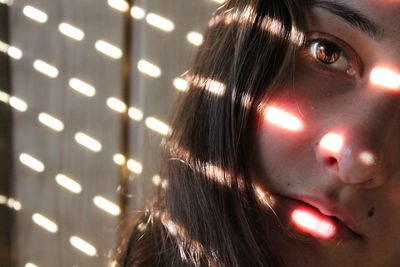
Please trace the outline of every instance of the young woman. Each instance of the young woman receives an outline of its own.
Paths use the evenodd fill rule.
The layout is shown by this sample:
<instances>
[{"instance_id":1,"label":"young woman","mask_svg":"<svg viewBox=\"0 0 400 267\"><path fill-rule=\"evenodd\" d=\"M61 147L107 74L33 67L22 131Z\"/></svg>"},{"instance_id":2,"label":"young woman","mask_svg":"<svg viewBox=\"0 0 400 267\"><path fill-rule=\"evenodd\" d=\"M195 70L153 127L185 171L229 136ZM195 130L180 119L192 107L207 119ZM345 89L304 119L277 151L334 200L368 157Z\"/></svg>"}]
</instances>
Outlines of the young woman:
<instances>
[{"instance_id":1,"label":"young woman","mask_svg":"<svg viewBox=\"0 0 400 267\"><path fill-rule=\"evenodd\" d=\"M192 85L174 114L173 133L164 143L165 153L162 175L169 183L156 194L147 211L137 221L121 248L120 266L400 266L400 1L393 0L230 0L217 10L205 34L205 41L186 77Z\"/></svg>"}]
</instances>

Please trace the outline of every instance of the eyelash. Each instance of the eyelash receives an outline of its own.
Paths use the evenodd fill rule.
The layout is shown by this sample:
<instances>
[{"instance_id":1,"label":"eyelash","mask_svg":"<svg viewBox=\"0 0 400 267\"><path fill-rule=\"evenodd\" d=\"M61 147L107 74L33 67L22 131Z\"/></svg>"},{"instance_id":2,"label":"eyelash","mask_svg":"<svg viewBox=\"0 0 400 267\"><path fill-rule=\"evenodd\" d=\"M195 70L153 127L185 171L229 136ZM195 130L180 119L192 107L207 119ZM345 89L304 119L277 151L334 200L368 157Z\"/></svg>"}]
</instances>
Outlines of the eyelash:
<instances>
[{"instance_id":1,"label":"eyelash","mask_svg":"<svg viewBox=\"0 0 400 267\"><path fill-rule=\"evenodd\" d=\"M314 68L323 73L336 78L339 76L337 75L350 79L352 79L358 76L361 76L361 61L358 55L351 47L343 41L333 36L326 34L314 32L307 35L309 36L305 42L301 50L301 53L306 61ZM349 68L345 70L341 70L330 65L322 62L315 56L311 50L313 45L316 45L322 42L334 45L340 50L340 55L339 60L343 57L348 63ZM336 62L332 63L335 64Z\"/></svg>"}]
</instances>

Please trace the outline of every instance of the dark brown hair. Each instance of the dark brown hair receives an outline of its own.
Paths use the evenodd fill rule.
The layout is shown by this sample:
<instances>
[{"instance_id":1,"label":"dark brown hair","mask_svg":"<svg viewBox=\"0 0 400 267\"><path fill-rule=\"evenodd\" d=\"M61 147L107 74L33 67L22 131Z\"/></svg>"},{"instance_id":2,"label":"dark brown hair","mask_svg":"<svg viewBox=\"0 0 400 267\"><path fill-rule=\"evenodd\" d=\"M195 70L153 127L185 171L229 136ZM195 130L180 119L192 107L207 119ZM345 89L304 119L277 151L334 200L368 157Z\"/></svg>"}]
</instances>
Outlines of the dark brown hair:
<instances>
[{"instance_id":1,"label":"dark brown hair","mask_svg":"<svg viewBox=\"0 0 400 267\"><path fill-rule=\"evenodd\" d=\"M290 79L296 50L302 43L302 33L305 2L300 0L230 0L216 11L205 34L204 42L185 77L190 81L190 88L177 107L172 125L173 133L164 143L164 161L161 174L168 183L165 189L160 188L147 211L137 218L131 231L120 247L119 266L137 266L280 266L283 262L276 250L267 225L277 224L268 215L267 209L260 204L255 195L250 169L257 109L260 103L271 91Z\"/></svg>"}]
</instances>

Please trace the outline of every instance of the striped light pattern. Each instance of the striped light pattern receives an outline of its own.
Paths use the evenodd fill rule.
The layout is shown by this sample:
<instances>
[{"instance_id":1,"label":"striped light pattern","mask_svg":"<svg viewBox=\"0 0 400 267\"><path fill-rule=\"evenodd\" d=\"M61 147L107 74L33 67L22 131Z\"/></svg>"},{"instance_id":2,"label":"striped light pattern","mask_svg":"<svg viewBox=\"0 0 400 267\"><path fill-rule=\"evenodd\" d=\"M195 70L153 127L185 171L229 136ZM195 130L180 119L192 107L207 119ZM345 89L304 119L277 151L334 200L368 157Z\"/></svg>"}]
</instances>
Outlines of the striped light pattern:
<instances>
[{"instance_id":1,"label":"striped light pattern","mask_svg":"<svg viewBox=\"0 0 400 267\"><path fill-rule=\"evenodd\" d=\"M26 102L19 98L14 96L12 96L9 98L9 102L10 106L17 110L21 112L25 112L28 108L28 106Z\"/></svg>"},{"instance_id":2,"label":"striped light pattern","mask_svg":"<svg viewBox=\"0 0 400 267\"><path fill-rule=\"evenodd\" d=\"M32 169L37 172L43 172L45 168L44 164L40 161L32 156L26 153L22 153L19 155L19 159L21 163Z\"/></svg>"},{"instance_id":3,"label":"striped light pattern","mask_svg":"<svg viewBox=\"0 0 400 267\"><path fill-rule=\"evenodd\" d=\"M77 194L81 193L82 189L81 185L77 182L71 178L63 174L57 174L55 178L55 179L57 183L58 184L64 188L76 194Z\"/></svg>"},{"instance_id":4,"label":"striped light pattern","mask_svg":"<svg viewBox=\"0 0 400 267\"><path fill-rule=\"evenodd\" d=\"M135 19L143 19L145 16L145 12L142 8L135 6L133 6L130 11L131 16Z\"/></svg>"},{"instance_id":5,"label":"striped light pattern","mask_svg":"<svg viewBox=\"0 0 400 267\"><path fill-rule=\"evenodd\" d=\"M126 112L127 107L125 103L119 99L114 97L109 97L106 102L108 107L111 109L120 113L122 113Z\"/></svg>"},{"instance_id":6,"label":"striped light pattern","mask_svg":"<svg viewBox=\"0 0 400 267\"><path fill-rule=\"evenodd\" d=\"M52 233L56 233L58 231L58 227L56 223L39 213L34 213L32 216L32 220L38 225L50 232Z\"/></svg>"},{"instance_id":7,"label":"striped light pattern","mask_svg":"<svg viewBox=\"0 0 400 267\"><path fill-rule=\"evenodd\" d=\"M66 36L78 41L79 41L83 40L85 35L83 31L80 29L72 25L65 22L64 22L60 24L59 25L58 30L63 34Z\"/></svg>"},{"instance_id":8,"label":"striped light pattern","mask_svg":"<svg viewBox=\"0 0 400 267\"><path fill-rule=\"evenodd\" d=\"M52 78L56 78L57 77L59 73L58 69L54 66L41 60L35 60L33 64L33 67L38 71L46 75L47 76Z\"/></svg>"},{"instance_id":9,"label":"striped light pattern","mask_svg":"<svg viewBox=\"0 0 400 267\"><path fill-rule=\"evenodd\" d=\"M127 163L127 165L128 169L134 173L139 174L142 172L142 164L139 162L133 159L129 159Z\"/></svg>"},{"instance_id":10,"label":"striped light pattern","mask_svg":"<svg viewBox=\"0 0 400 267\"><path fill-rule=\"evenodd\" d=\"M23 8L23 14L29 18L35 21L40 23L44 23L47 22L48 18L47 14L43 11L32 6L28 5Z\"/></svg>"},{"instance_id":11,"label":"striped light pattern","mask_svg":"<svg viewBox=\"0 0 400 267\"><path fill-rule=\"evenodd\" d=\"M129 8L129 4L124 0L108 0L107 2L109 6L119 11L124 12L128 10Z\"/></svg>"},{"instance_id":12,"label":"striped light pattern","mask_svg":"<svg viewBox=\"0 0 400 267\"><path fill-rule=\"evenodd\" d=\"M102 40L98 40L95 44L95 48L100 52L114 59L118 59L122 57L122 53L121 49L107 42Z\"/></svg>"},{"instance_id":13,"label":"striped light pattern","mask_svg":"<svg viewBox=\"0 0 400 267\"><path fill-rule=\"evenodd\" d=\"M203 35L197 32L191 31L193 32L189 32L186 37L187 37L187 40L191 43L196 46L200 46L203 42Z\"/></svg>"},{"instance_id":14,"label":"striped light pattern","mask_svg":"<svg viewBox=\"0 0 400 267\"><path fill-rule=\"evenodd\" d=\"M71 245L73 246L82 252L89 256L95 256L97 255L97 251L95 247L91 244L79 237L74 235L75 236L71 236L69 240Z\"/></svg>"},{"instance_id":15,"label":"striped light pattern","mask_svg":"<svg viewBox=\"0 0 400 267\"><path fill-rule=\"evenodd\" d=\"M174 30L175 26L173 22L157 14L153 13L148 13L146 16L146 22L151 25L163 31L170 32Z\"/></svg>"},{"instance_id":16,"label":"striped light pattern","mask_svg":"<svg viewBox=\"0 0 400 267\"><path fill-rule=\"evenodd\" d=\"M93 97L94 96L96 92L95 88L91 85L77 78L71 78L69 81L69 86L76 91L84 95L89 97Z\"/></svg>"},{"instance_id":17,"label":"striped light pattern","mask_svg":"<svg viewBox=\"0 0 400 267\"><path fill-rule=\"evenodd\" d=\"M80 132L79 132L75 134L75 141L81 145L94 152L98 152L102 150L102 144L97 140L84 133Z\"/></svg>"},{"instance_id":18,"label":"striped light pattern","mask_svg":"<svg viewBox=\"0 0 400 267\"><path fill-rule=\"evenodd\" d=\"M120 208L115 204L102 196L95 196L93 199L94 204L101 209L114 216L118 216L120 213Z\"/></svg>"},{"instance_id":19,"label":"striped light pattern","mask_svg":"<svg viewBox=\"0 0 400 267\"><path fill-rule=\"evenodd\" d=\"M171 134L172 131L170 127L165 123L158 119L154 117L147 117L145 121L145 125L150 129L160 134L165 136Z\"/></svg>"},{"instance_id":20,"label":"striped light pattern","mask_svg":"<svg viewBox=\"0 0 400 267\"><path fill-rule=\"evenodd\" d=\"M137 66L139 71L140 71L150 76L155 78L160 77L161 73L161 69L157 66L154 64L142 59L143 60L139 60Z\"/></svg>"},{"instance_id":21,"label":"striped light pattern","mask_svg":"<svg viewBox=\"0 0 400 267\"><path fill-rule=\"evenodd\" d=\"M38 119L41 123L55 131L59 132L63 130L64 129L64 125L62 121L54 117L47 113L46 113L43 112L38 115Z\"/></svg>"},{"instance_id":22,"label":"striped light pattern","mask_svg":"<svg viewBox=\"0 0 400 267\"><path fill-rule=\"evenodd\" d=\"M136 121L141 121L143 118L143 112L140 110L134 107L130 107L128 111L128 114L130 118Z\"/></svg>"}]
</instances>

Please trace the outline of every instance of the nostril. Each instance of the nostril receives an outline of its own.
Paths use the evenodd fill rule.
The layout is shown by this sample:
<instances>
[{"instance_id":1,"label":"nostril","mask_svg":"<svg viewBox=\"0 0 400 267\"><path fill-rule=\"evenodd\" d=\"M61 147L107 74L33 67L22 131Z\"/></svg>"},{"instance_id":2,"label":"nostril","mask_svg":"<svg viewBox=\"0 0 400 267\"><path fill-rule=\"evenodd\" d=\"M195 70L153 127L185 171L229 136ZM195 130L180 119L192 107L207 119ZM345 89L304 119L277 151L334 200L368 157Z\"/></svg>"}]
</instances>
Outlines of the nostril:
<instances>
[{"instance_id":1,"label":"nostril","mask_svg":"<svg viewBox=\"0 0 400 267\"><path fill-rule=\"evenodd\" d=\"M334 169L335 171L339 171L339 167L337 159L333 157L327 157L325 160L326 165L329 167Z\"/></svg>"}]
</instances>

